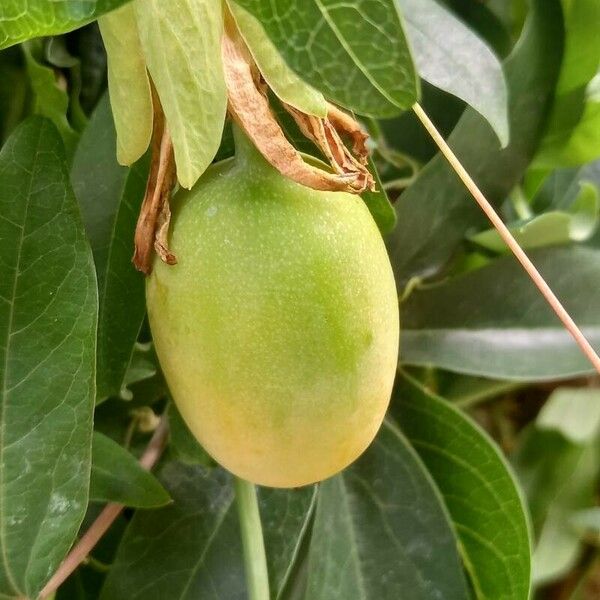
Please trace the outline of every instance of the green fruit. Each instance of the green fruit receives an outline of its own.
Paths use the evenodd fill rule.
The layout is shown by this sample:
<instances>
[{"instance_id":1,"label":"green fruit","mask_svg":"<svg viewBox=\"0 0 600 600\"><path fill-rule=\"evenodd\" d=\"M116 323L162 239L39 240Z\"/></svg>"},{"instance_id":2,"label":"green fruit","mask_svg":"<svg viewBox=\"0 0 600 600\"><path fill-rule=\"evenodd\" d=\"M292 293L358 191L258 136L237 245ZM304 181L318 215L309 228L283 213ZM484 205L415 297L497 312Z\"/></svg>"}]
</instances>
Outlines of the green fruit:
<instances>
[{"instance_id":1,"label":"green fruit","mask_svg":"<svg viewBox=\"0 0 600 600\"><path fill-rule=\"evenodd\" d=\"M174 400L191 431L216 460L239 477L267 486L294 487L319 481L343 469L364 451L378 431L387 407L396 370L399 335L398 302L392 271L379 231L362 200L352 194L314 191L284 178L262 158L242 135L236 133L236 157L211 167L192 190L179 193L174 200L170 246L179 263L170 267L157 260L146 288L149 317L158 357Z\"/></svg>"}]
</instances>

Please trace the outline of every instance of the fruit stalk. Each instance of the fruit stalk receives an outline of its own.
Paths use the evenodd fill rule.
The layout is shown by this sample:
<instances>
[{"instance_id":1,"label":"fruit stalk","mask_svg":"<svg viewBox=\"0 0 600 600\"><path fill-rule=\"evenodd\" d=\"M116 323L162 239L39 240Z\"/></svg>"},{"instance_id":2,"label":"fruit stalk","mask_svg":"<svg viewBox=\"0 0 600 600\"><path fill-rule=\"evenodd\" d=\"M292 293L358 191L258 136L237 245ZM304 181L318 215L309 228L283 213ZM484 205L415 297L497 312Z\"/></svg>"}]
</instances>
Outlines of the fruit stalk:
<instances>
[{"instance_id":1,"label":"fruit stalk","mask_svg":"<svg viewBox=\"0 0 600 600\"><path fill-rule=\"evenodd\" d=\"M413 110L465 186L474 198L498 232L501 237L540 291L550 306L598 373L600 373L600 358L592 346L524 251L512 235L497 213L473 180L420 105L415 102Z\"/></svg>"},{"instance_id":2,"label":"fruit stalk","mask_svg":"<svg viewBox=\"0 0 600 600\"><path fill-rule=\"evenodd\" d=\"M270 597L268 575L265 550L255 485L236 476L234 485L242 538L245 568L248 590L249 600L269 600Z\"/></svg>"}]
</instances>

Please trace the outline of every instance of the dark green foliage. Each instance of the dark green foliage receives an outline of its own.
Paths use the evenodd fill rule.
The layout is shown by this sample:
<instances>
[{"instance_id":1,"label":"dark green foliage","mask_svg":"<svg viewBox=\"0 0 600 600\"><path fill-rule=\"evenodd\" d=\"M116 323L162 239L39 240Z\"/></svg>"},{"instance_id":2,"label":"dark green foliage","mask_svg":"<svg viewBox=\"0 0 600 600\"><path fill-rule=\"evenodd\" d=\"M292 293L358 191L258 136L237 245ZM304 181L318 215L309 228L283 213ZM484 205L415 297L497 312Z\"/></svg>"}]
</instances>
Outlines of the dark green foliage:
<instances>
[{"instance_id":1,"label":"dark green foliage","mask_svg":"<svg viewBox=\"0 0 600 600\"><path fill-rule=\"evenodd\" d=\"M600 276L598 91L597 0L376 0L236 0L258 18L288 66L332 101L350 110L369 129L377 190L362 195L387 242L401 300L401 347L398 376L388 415L375 441L355 463L328 481L294 490L256 488L271 600L583 600L598 552L600 392L591 367L516 261L510 256L410 108L417 98L595 347L600 350ZM107 87L107 59L95 19L125 0L0 1L0 243L0 599L33 600L109 501L126 507L85 560L56 592L55 600L269 600L251 594L232 477L199 444L170 400L146 321L143 276L132 267L133 237L151 160L150 152L130 168L117 164L115 130ZM268 99L288 139L302 152L325 161L271 91ZM153 474L137 463L162 417L169 421L169 435ZM228 159L235 150L228 122L216 160ZM219 10L219 0L195 0L195 5Z\"/></svg>"}]
</instances>

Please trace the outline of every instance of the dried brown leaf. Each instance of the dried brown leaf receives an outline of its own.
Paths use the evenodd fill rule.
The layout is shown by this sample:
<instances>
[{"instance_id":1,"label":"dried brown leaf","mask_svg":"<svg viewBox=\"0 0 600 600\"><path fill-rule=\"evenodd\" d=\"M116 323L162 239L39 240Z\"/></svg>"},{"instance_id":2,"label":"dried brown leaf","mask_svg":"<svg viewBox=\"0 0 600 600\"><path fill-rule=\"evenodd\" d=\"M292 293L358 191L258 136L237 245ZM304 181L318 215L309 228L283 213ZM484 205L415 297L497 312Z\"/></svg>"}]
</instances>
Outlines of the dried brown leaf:
<instances>
[{"instance_id":1,"label":"dried brown leaf","mask_svg":"<svg viewBox=\"0 0 600 600\"><path fill-rule=\"evenodd\" d=\"M156 95L154 95L155 116L153 133L151 146L152 150L151 164L147 182L145 194L138 219L134 238L135 248L133 262L136 268L147 275L152 271L153 248L157 252L162 260L168 264L176 264L176 258L168 249L167 239L170 217L170 210L169 199L176 177L176 172L171 138L166 127L164 117Z\"/></svg>"},{"instance_id":2,"label":"dried brown leaf","mask_svg":"<svg viewBox=\"0 0 600 600\"><path fill-rule=\"evenodd\" d=\"M327 119L336 130L340 136L349 136L353 143L353 152L358 158L361 163L365 165L368 163L368 151L366 145L366 141L369 136L361 127L359 123L352 117L331 103L328 103L328 110Z\"/></svg>"},{"instance_id":3,"label":"dried brown leaf","mask_svg":"<svg viewBox=\"0 0 600 600\"><path fill-rule=\"evenodd\" d=\"M268 162L285 176L299 183L318 190L346 191L359 193L365 189L362 173L336 169L336 173L330 173L312 166L304 162L300 154L288 141L271 110L258 73L250 54L232 23L227 21L222 41L222 56L229 99L229 111L232 117L245 132Z\"/></svg>"},{"instance_id":4,"label":"dried brown leaf","mask_svg":"<svg viewBox=\"0 0 600 600\"><path fill-rule=\"evenodd\" d=\"M173 265L177 263L176 256L169 250L168 243L168 235L171 216L170 203L168 197L163 204L157 219L157 228L154 243L154 248L162 260L169 265Z\"/></svg>"},{"instance_id":5,"label":"dried brown leaf","mask_svg":"<svg viewBox=\"0 0 600 600\"><path fill-rule=\"evenodd\" d=\"M367 136L353 118L331 105L327 117L321 118L306 114L287 104L283 103L284 107L293 117L303 134L316 144L327 158L336 173L343 174L357 174L355 187L359 193L367 189L375 190L375 182L366 165L368 154L365 143ZM353 140L355 152L359 155L356 159L342 141L341 135L348 135ZM329 117L331 113L333 120Z\"/></svg>"}]
</instances>

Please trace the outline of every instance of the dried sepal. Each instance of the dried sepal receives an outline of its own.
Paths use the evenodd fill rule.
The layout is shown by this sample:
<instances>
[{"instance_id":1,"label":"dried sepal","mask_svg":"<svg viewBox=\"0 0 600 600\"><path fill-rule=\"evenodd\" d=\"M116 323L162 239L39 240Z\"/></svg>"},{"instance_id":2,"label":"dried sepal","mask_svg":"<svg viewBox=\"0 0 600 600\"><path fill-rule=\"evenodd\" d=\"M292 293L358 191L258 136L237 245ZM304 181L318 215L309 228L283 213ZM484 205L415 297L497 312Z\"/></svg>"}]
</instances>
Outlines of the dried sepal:
<instances>
[{"instance_id":1,"label":"dried sepal","mask_svg":"<svg viewBox=\"0 0 600 600\"><path fill-rule=\"evenodd\" d=\"M281 174L303 185L320 190L346 191L356 193L362 192L367 187L363 170L347 168L351 161L343 155L341 148L335 148L334 153L339 160L332 164L336 172L331 173L308 164L286 138L270 107L269 102L258 72L251 56L233 23L226 20L226 25L222 40L222 57L228 94L228 106L231 116L245 132L268 162L274 166Z\"/></svg>"},{"instance_id":2,"label":"dried sepal","mask_svg":"<svg viewBox=\"0 0 600 600\"><path fill-rule=\"evenodd\" d=\"M365 132L357 121L353 117L329 102L328 107L327 119L341 137L347 136L353 141L353 152L358 158L360 162L365 166L368 162L368 150L366 144L369 135Z\"/></svg>"},{"instance_id":3,"label":"dried sepal","mask_svg":"<svg viewBox=\"0 0 600 600\"><path fill-rule=\"evenodd\" d=\"M157 218L156 232L154 242L154 248L162 261L172 266L177 263L176 256L169 250L168 243L168 235L171 216L170 203L170 189L162 195L162 205ZM171 184L174 182L174 176Z\"/></svg>"},{"instance_id":4,"label":"dried sepal","mask_svg":"<svg viewBox=\"0 0 600 600\"><path fill-rule=\"evenodd\" d=\"M147 275L151 273L152 267L154 249L163 261L171 265L177 263L176 258L168 249L167 238L171 213L170 208L170 195L176 180L176 171L171 138L167 129L162 111L156 95L154 95L155 116L153 133L151 145L151 163L145 193L137 223L134 239L135 248L133 262L136 268Z\"/></svg>"},{"instance_id":5,"label":"dried sepal","mask_svg":"<svg viewBox=\"0 0 600 600\"><path fill-rule=\"evenodd\" d=\"M284 108L292 115L303 134L316 144L327 158L335 172L341 175L352 174L356 175L355 189L359 194L367 189L375 190L375 182L366 165L368 161L368 153L365 142L368 137L353 118L332 105L329 105L328 115L324 118L315 117L302 112L287 104L283 103ZM352 139L355 157L346 146L341 137L346 135Z\"/></svg>"}]
</instances>

